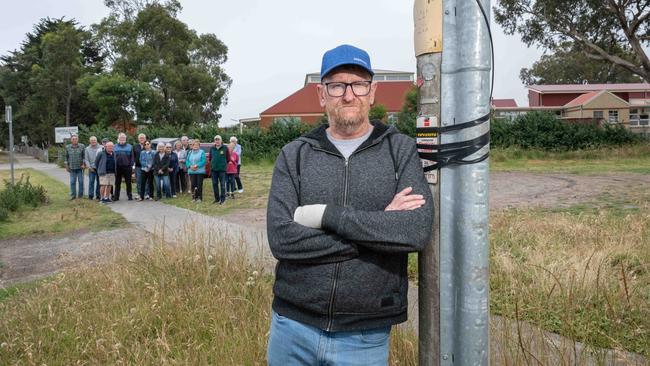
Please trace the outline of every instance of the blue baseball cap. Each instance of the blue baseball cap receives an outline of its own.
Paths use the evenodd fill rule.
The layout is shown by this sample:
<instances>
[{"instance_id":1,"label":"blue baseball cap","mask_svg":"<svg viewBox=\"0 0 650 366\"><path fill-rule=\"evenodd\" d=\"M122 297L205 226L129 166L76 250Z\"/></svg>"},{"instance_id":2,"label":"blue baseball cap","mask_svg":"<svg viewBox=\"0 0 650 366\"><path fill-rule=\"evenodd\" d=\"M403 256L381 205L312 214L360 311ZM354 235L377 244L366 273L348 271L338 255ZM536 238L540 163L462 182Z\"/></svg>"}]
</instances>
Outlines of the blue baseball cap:
<instances>
[{"instance_id":1,"label":"blue baseball cap","mask_svg":"<svg viewBox=\"0 0 650 366\"><path fill-rule=\"evenodd\" d=\"M349 45L344 44L337 47L326 52L323 56L320 77L323 78L334 69L343 65L356 65L361 67L370 73L371 77L375 75L372 69L369 56L367 52L359 48Z\"/></svg>"}]
</instances>

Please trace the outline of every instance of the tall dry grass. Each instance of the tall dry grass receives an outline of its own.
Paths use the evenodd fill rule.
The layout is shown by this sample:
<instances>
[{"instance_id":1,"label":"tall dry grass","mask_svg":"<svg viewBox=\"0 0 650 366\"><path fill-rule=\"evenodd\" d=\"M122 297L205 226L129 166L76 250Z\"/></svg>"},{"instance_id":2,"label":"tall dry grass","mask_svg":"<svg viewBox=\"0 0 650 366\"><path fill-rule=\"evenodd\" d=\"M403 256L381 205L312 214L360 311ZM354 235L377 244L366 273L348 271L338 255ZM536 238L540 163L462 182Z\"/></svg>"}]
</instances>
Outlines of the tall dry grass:
<instances>
[{"instance_id":1,"label":"tall dry grass","mask_svg":"<svg viewBox=\"0 0 650 366\"><path fill-rule=\"evenodd\" d=\"M105 265L63 273L35 288L16 295L0 303L0 359L7 364L90 365L149 365L172 364L195 365L265 365L265 345L270 316L271 278L262 274L261 268L250 262L242 251L228 250L218 243L188 240L173 246L153 242L145 248L117 253Z\"/></svg>"},{"instance_id":2,"label":"tall dry grass","mask_svg":"<svg viewBox=\"0 0 650 366\"><path fill-rule=\"evenodd\" d=\"M34 287L19 288L8 298L0 301L0 364L55 365L266 365L266 350L272 298L272 276L263 272L262 264L252 261L240 245L223 245L219 235L204 233L188 228L176 238L168 238L174 245L165 244L164 239L155 236L127 251L113 252L101 266L83 268L59 274ZM416 339L408 332L396 329L391 339L391 365L416 365Z\"/></svg>"},{"instance_id":3,"label":"tall dry grass","mask_svg":"<svg viewBox=\"0 0 650 366\"><path fill-rule=\"evenodd\" d=\"M532 330L519 331L522 325L527 329L529 324L560 334L570 339L586 343L587 348L607 348L630 351L650 357L650 205L646 202L638 202L638 210L596 210L592 212L560 212L511 210L494 213L491 218L491 311L514 321L514 325L500 327L511 335L510 349L526 364L537 364L535 359L544 353L521 338L532 334ZM578 346L571 351L577 354L584 348ZM607 356L596 355L592 358L605 360ZM580 358L575 355L565 355L564 358ZM539 338L548 337L541 332Z\"/></svg>"}]
</instances>

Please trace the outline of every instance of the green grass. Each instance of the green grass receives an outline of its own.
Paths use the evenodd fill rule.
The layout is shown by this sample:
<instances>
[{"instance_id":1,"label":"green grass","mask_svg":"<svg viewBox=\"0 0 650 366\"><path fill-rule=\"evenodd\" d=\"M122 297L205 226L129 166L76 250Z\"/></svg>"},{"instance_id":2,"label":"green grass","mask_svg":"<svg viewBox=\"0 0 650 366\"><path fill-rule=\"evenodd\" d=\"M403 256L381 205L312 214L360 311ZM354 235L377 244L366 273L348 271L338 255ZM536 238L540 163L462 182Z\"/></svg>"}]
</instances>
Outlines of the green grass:
<instances>
[{"instance_id":1,"label":"green grass","mask_svg":"<svg viewBox=\"0 0 650 366\"><path fill-rule=\"evenodd\" d=\"M552 172L560 173L583 174L602 174L612 172L621 172L650 174L650 143L617 148L606 148L595 150L587 150L563 152L546 152L538 150L506 149L493 149L490 154L490 165L492 171Z\"/></svg>"},{"instance_id":2,"label":"green grass","mask_svg":"<svg viewBox=\"0 0 650 366\"><path fill-rule=\"evenodd\" d=\"M129 226L122 216L99 204L95 201L91 201L84 199L69 201L69 187L54 179L34 170L15 170L15 176L17 180L22 174L29 175L31 184L38 185L43 185L47 191L49 200L47 204L34 209L23 207L16 212L10 214L8 222L0 222L0 240L15 238L33 235L41 235L62 234L80 231L100 231ZM10 171L0 171L0 180L6 180L10 178Z\"/></svg>"},{"instance_id":3,"label":"green grass","mask_svg":"<svg viewBox=\"0 0 650 366\"><path fill-rule=\"evenodd\" d=\"M212 186L212 182L210 178L204 180L203 189L203 201L199 203L192 202L190 194L183 194L174 199L164 201L165 203L192 210L205 214L214 216L225 215L229 213L234 209L247 209L266 208L270 186L273 166L271 162L261 162L242 165L241 176L244 192L243 194L237 194L234 200L228 199L224 205L213 204L214 196Z\"/></svg>"},{"instance_id":4,"label":"green grass","mask_svg":"<svg viewBox=\"0 0 650 366\"><path fill-rule=\"evenodd\" d=\"M10 157L8 152L4 151L0 151L0 164L10 163Z\"/></svg>"},{"instance_id":5,"label":"green grass","mask_svg":"<svg viewBox=\"0 0 650 366\"><path fill-rule=\"evenodd\" d=\"M32 290L37 288L45 283L49 278L44 278L46 279L41 279L24 283L22 283L8 287L0 288L0 302L4 301L14 296L20 296L23 292L28 293Z\"/></svg>"}]
</instances>

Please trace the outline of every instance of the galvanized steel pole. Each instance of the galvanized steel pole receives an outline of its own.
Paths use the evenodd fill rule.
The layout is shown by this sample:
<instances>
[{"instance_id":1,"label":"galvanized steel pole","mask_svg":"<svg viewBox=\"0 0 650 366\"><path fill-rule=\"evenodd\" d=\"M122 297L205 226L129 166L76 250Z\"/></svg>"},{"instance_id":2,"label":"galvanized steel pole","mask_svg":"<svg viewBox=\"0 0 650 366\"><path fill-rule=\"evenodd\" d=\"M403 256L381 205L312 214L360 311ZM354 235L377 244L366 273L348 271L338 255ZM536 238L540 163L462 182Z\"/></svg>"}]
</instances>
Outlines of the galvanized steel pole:
<instances>
[{"instance_id":1,"label":"galvanized steel pole","mask_svg":"<svg viewBox=\"0 0 650 366\"><path fill-rule=\"evenodd\" d=\"M439 208L436 212L439 222L439 237L434 239L433 248L422 254L420 261L420 296L428 297L420 299L420 365L489 365L489 314L488 175L488 159L478 163L465 165L450 165L439 171L439 184L431 186L434 194L439 193ZM416 0L416 55L418 59L418 85L420 89L420 116L435 116L438 107L441 126L451 126L474 120L489 113L491 82L491 49L488 24L490 18L485 19L480 6L489 14L490 0L446 0L441 4L442 18L442 48L437 52L418 49L418 9L428 8L432 11L437 0ZM445 144L469 141L489 132L489 123L482 123L475 126L443 133L438 143ZM435 82L427 82L427 73L440 74L440 105L435 105ZM435 330L438 320L430 308L439 301L439 337L428 333ZM482 156L490 150L488 145L464 159L471 160ZM427 25L419 27L435 34L436 28L432 17ZM439 281L439 299L428 298L434 291L435 280ZM435 67L439 55L441 59L439 68ZM434 342L439 339L439 348ZM436 258L436 248L440 254Z\"/></svg>"},{"instance_id":2,"label":"galvanized steel pole","mask_svg":"<svg viewBox=\"0 0 650 366\"><path fill-rule=\"evenodd\" d=\"M9 105L5 107L5 118L8 125L9 139L10 161L10 166L11 186L15 185L14 172L14 147L13 130L12 111L12 107Z\"/></svg>"}]
</instances>

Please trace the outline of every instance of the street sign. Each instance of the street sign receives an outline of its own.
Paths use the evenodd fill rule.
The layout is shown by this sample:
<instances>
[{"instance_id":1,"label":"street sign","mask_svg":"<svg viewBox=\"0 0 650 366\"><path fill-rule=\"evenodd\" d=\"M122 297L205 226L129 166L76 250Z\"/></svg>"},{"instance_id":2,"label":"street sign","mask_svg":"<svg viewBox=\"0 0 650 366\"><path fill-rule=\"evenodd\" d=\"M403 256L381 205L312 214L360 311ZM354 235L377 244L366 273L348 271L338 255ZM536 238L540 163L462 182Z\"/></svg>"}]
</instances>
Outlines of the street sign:
<instances>
[{"instance_id":1,"label":"street sign","mask_svg":"<svg viewBox=\"0 0 650 366\"><path fill-rule=\"evenodd\" d=\"M73 134L78 134L78 129L77 125L72 127L56 127L55 130L55 143L63 143L65 139L69 139Z\"/></svg>"},{"instance_id":2,"label":"street sign","mask_svg":"<svg viewBox=\"0 0 650 366\"><path fill-rule=\"evenodd\" d=\"M11 123L12 121L12 108L10 105L6 105L8 106L5 106L5 119L6 123Z\"/></svg>"}]
</instances>

